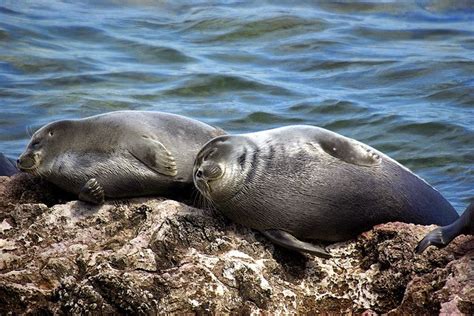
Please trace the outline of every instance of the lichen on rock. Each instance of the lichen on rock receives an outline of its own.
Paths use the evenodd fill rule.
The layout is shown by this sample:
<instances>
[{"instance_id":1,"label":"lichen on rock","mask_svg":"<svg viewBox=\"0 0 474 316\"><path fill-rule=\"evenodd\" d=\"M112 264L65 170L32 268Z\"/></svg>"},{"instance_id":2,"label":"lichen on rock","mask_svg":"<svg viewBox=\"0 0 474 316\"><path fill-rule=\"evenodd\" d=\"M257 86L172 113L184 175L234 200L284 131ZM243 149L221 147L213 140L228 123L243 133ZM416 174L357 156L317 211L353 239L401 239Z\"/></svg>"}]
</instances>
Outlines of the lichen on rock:
<instances>
[{"instance_id":1,"label":"lichen on rock","mask_svg":"<svg viewBox=\"0 0 474 316\"><path fill-rule=\"evenodd\" d=\"M218 314L223 313L253 314L257 313L284 314L332 312L341 313L380 313L399 314L474 313L473 269L474 240L473 236L460 236L444 249L429 248L422 256L412 251L419 240L433 227L399 223L390 223L377 226L353 240L329 246L334 258L324 259L289 251L273 245L257 232L230 222L214 211L196 208L180 202L158 198L140 198L108 202L100 207L73 200L50 184L23 174L10 177L0 177L0 313L95 314L151 314L190 313Z\"/></svg>"}]
</instances>

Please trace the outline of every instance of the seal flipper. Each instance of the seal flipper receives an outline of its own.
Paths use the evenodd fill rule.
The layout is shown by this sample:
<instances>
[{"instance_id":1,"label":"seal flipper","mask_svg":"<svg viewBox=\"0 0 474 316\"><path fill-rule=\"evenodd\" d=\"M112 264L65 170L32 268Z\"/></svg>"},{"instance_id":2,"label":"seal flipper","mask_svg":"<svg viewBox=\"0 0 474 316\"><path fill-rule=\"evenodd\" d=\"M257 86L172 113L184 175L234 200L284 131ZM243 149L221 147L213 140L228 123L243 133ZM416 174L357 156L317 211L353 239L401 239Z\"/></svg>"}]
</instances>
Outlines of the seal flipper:
<instances>
[{"instance_id":1,"label":"seal flipper","mask_svg":"<svg viewBox=\"0 0 474 316\"><path fill-rule=\"evenodd\" d=\"M416 254L421 254L425 249L432 245L439 247L444 247L455 237L451 234L452 239L447 236L447 238L445 238L446 227L438 227L430 232L420 241L415 249Z\"/></svg>"},{"instance_id":2,"label":"seal flipper","mask_svg":"<svg viewBox=\"0 0 474 316\"><path fill-rule=\"evenodd\" d=\"M104 195L104 191L102 187L100 185L95 178L90 178L86 183L81 189L79 195L79 199L83 201L89 202L95 204L102 204L104 201L105 196Z\"/></svg>"},{"instance_id":3,"label":"seal flipper","mask_svg":"<svg viewBox=\"0 0 474 316\"><path fill-rule=\"evenodd\" d=\"M474 234L474 203L471 203L468 207L458 219L454 222L446 226L436 228L427 234L418 244L415 250L416 253L421 254L428 246L433 245L439 247L444 247L448 245L454 238L461 234Z\"/></svg>"},{"instance_id":4,"label":"seal flipper","mask_svg":"<svg viewBox=\"0 0 474 316\"><path fill-rule=\"evenodd\" d=\"M161 142L145 135L142 135L138 140L134 141L132 146L128 149L131 154L137 159L151 169L161 174L169 176L177 176L177 170L175 160L172 155Z\"/></svg>"},{"instance_id":5,"label":"seal flipper","mask_svg":"<svg viewBox=\"0 0 474 316\"><path fill-rule=\"evenodd\" d=\"M364 166L373 166L381 164L381 157L369 147L363 144L339 135L335 134L333 135L326 135L322 137L317 141L320 146L325 152L334 157L342 160L348 163Z\"/></svg>"},{"instance_id":6,"label":"seal flipper","mask_svg":"<svg viewBox=\"0 0 474 316\"><path fill-rule=\"evenodd\" d=\"M323 248L319 246L310 243L304 242L298 239L289 233L282 230L273 229L269 230L262 231L263 235L265 236L274 243L286 248L297 251L310 253L323 258L331 258L331 255Z\"/></svg>"}]
</instances>

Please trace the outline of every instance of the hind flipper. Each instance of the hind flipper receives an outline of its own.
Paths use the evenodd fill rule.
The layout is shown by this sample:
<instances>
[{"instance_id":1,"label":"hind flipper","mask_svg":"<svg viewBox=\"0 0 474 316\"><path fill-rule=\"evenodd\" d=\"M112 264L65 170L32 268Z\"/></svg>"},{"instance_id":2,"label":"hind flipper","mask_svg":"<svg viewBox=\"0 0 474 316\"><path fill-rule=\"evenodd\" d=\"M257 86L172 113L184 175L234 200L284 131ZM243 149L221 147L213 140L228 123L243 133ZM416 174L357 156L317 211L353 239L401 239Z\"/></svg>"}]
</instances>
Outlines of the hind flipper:
<instances>
[{"instance_id":1,"label":"hind flipper","mask_svg":"<svg viewBox=\"0 0 474 316\"><path fill-rule=\"evenodd\" d=\"M452 240L446 240L443 235L443 227L438 227L427 234L418 244L415 250L416 254L421 254L425 249L432 245L436 246L440 248L445 246Z\"/></svg>"},{"instance_id":2,"label":"hind flipper","mask_svg":"<svg viewBox=\"0 0 474 316\"><path fill-rule=\"evenodd\" d=\"M100 184L99 184L95 178L91 178L91 179L87 181L85 185L81 188L79 195L79 200L80 200L95 204L101 204L103 203L105 198L104 191Z\"/></svg>"},{"instance_id":3,"label":"hind flipper","mask_svg":"<svg viewBox=\"0 0 474 316\"><path fill-rule=\"evenodd\" d=\"M266 237L274 243L286 248L297 251L310 253L322 258L330 258L331 256L324 248L310 243L301 241L289 233L281 230L266 230L262 232Z\"/></svg>"},{"instance_id":4,"label":"hind flipper","mask_svg":"<svg viewBox=\"0 0 474 316\"><path fill-rule=\"evenodd\" d=\"M419 243L414 251L419 254L423 252L426 248L432 245L439 247L444 247L448 245L454 238L461 234L474 234L474 203L471 203L457 220L449 225L437 228L428 233Z\"/></svg>"}]
</instances>

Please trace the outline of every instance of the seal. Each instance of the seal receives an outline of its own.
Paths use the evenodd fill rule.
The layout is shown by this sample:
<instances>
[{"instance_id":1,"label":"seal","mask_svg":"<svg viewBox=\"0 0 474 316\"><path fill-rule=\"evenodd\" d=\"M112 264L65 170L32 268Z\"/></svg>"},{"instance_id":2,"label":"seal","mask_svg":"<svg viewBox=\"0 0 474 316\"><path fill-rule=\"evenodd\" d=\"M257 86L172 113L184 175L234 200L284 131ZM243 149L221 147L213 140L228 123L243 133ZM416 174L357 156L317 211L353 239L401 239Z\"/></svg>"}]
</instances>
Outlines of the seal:
<instances>
[{"instance_id":1,"label":"seal","mask_svg":"<svg viewBox=\"0 0 474 316\"><path fill-rule=\"evenodd\" d=\"M17 165L20 170L41 176L63 189L78 195L80 200L98 204L102 203L105 198L119 198L149 195L169 195L193 188L192 174L194 158L204 143L225 132L201 122L177 115L158 112L134 111L118 111L76 120L60 120L46 125L34 133L26 150L18 159Z\"/></svg>"},{"instance_id":2,"label":"seal","mask_svg":"<svg viewBox=\"0 0 474 316\"><path fill-rule=\"evenodd\" d=\"M194 182L200 193L221 211L227 217L236 222L260 231L273 242L290 249L312 253L322 257L330 256L325 249L303 240L315 240L329 242L348 240L380 223L398 221L421 224L447 225L458 218L456 211L433 187L399 163L371 147L355 140L318 127L299 125L246 134L221 136L209 141L197 154L193 172Z\"/></svg>"},{"instance_id":3,"label":"seal","mask_svg":"<svg viewBox=\"0 0 474 316\"><path fill-rule=\"evenodd\" d=\"M431 245L439 247L444 247L448 245L454 238L462 234L467 234L474 235L474 203L471 203L457 220L450 224L445 226L436 228L427 234L419 243L415 249L416 253L420 254L427 248Z\"/></svg>"},{"instance_id":4,"label":"seal","mask_svg":"<svg viewBox=\"0 0 474 316\"><path fill-rule=\"evenodd\" d=\"M18 169L15 166L14 160L11 159L7 157L2 153L0 153L0 176L11 176L17 173L18 173Z\"/></svg>"}]
</instances>

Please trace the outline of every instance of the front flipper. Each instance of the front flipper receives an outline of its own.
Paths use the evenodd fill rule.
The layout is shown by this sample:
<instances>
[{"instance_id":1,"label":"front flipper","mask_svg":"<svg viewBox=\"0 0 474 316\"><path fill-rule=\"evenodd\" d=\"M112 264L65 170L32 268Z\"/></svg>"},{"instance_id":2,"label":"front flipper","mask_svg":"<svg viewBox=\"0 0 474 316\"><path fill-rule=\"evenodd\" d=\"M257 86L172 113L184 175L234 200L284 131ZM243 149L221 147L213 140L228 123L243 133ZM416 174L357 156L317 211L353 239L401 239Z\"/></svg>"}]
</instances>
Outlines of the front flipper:
<instances>
[{"instance_id":1,"label":"front flipper","mask_svg":"<svg viewBox=\"0 0 474 316\"><path fill-rule=\"evenodd\" d=\"M289 233L281 230L272 229L274 230L266 230L261 232L274 243L286 248L297 251L310 253L323 258L330 258L331 256L325 249L319 246L306 242L301 241Z\"/></svg>"},{"instance_id":2,"label":"front flipper","mask_svg":"<svg viewBox=\"0 0 474 316\"><path fill-rule=\"evenodd\" d=\"M162 143L146 135L142 135L139 139L129 141L132 143L128 149L131 154L137 159L151 169L155 171L164 175L171 176L177 176L177 170L175 160L171 153L167 149Z\"/></svg>"},{"instance_id":3,"label":"front flipper","mask_svg":"<svg viewBox=\"0 0 474 316\"><path fill-rule=\"evenodd\" d=\"M348 163L364 166L373 166L381 164L381 157L372 149L366 145L340 135L331 133L331 135L325 135L318 139L318 143L325 152L332 156Z\"/></svg>"},{"instance_id":4,"label":"front flipper","mask_svg":"<svg viewBox=\"0 0 474 316\"><path fill-rule=\"evenodd\" d=\"M81 188L79 195L79 199L83 201L89 202L95 204L102 204L104 201L104 191L102 187L100 185L95 178L91 178L91 179L87 181L85 185Z\"/></svg>"}]
</instances>

